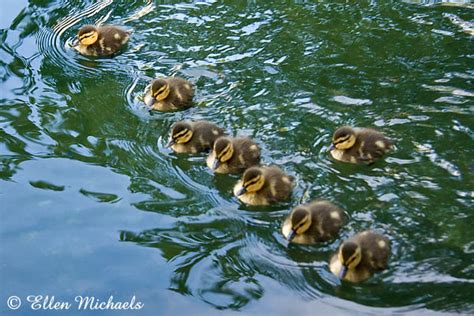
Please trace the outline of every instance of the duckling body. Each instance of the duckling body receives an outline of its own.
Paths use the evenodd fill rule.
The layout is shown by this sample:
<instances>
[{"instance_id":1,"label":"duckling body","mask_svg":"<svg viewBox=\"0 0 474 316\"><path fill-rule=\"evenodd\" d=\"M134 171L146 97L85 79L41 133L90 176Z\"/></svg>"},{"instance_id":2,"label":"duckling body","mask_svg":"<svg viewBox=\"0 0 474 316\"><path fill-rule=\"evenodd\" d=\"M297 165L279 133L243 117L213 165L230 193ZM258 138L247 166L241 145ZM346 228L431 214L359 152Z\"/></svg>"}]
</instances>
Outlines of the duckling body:
<instances>
[{"instance_id":1,"label":"duckling body","mask_svg":"<svg viewBox=\"0 0 474 316\"><path fill-rule=\"evenodd\" d=\"M329 268L333 274L344 280L355 282L361 282L371 277L376 272L386 269L388 263L388 259L390 255L390 242L387 237L371 231L364 231L342 242L337 251L330 260Z\"/></svg>"},{"instance_id":2,"label":"duckling body","mask_svg":"<svg viewBox=\"0 0 474 316\"><path fill-rule=\"evenodd\" d=\"M333 136L333 143L330 150L332 157L337 160L350 163L365 163L369 164L374 162L388 152L392 147L392 142L381 133L373 129L367 128L354 128L347 126L337 129Z\"/></svg>"},{"instance_id":3,"label":"duckling body","mask_svg":"<svg viewBox=\"0 0 474 316\"><path fill-rule=\"evenodd\" d=\"M172 128L170 140L167 146L171 147L176 153L196 153L210 150L217 138L225 134L224 130L213 123L202 120L196 121L182 121L176 122Z\"/></svg>"},{"instance_id":4,"label":"duckling body","mask_svg":"<svg viewBox=\"0 0 474 316\"><path fill-rule=\"evenodd\" d=\"M194 89L191 83L184 79L179 77L162 77L164 78L159 78L152 81L150 89L145 96L144 101L145 103L150 109L160 111L172 111L184 109L191 107L194 94Z\"/></svg>"},{"instance_id":5,"label":"duckling body","mask_svg":"<svg viewBox=\"0 0 474 316\"><path fill-rule=\"evenodd\" d=\"M86 25L81 28L78 33L79 44L74 47L80 54L88 56L109 56L115 53L124 45L129 41L130 31L127 31L117 26L113 26L113 25L98 27L91 25Z\"/></svg>"},{"instance_id":6,"label":"duckling body","mask_svg":"<svg viewBox=\"0 0 474 316\"><path fill-rule=\"evenodd\" d=\"M275 166L255 166L247 169L244 173L242 179L238 181L234 188L234 194L243 202L250 205L267 205L279 202L287 199L290 197L293 187L293 177L289 176L279 168Z\"/></svg>"},{"instance_id":7,"label":"duckling body","mask_svg":"<svg viewBox=\"0 0 474 316\"><path fill-rule=\"evenodd\" d=\"M292 242L303 244L310 244L327 241L335 237L344 223L346 219L345 213L342 209L330 202L325 200L318 200L305 205L301 205L293 209L289 215L285 220L282 227L282 232L286 239Z\"/></svg>"},{"instance_id":8,"label":"duckling body","mask_svg":"<svg viewBox=\"0 0 474 316\"><path fill-rule=\"evenodd\" d=\"M213 150L206 160L208 167L216 173L239 173L250 167L258 164L260 160L260 150L257 144L251 139L246 137L230 138L232 137L221 136L214 142Z\"/></svg>"}]
</instances>

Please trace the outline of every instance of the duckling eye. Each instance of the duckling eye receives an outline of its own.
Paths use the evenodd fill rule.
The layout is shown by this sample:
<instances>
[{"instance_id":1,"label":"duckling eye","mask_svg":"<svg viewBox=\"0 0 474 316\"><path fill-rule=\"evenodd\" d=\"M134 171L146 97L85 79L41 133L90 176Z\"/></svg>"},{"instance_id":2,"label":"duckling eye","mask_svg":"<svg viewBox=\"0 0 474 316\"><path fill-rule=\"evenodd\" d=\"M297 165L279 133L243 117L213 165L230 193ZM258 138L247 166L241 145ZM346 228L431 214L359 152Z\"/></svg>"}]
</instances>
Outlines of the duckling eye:
<instances>
[{"instance_id":1,"label":"duckling eye","mask_svg":"<svg viewBox=\"0 0 474 316\"><path fill-rule=\"evenodd\" d=\"M306 216L304 217L295 225L295 229L298 229L304 226L308 220L308 217Z\"/></svg>"},{"instance_id":2,"label":"duckling eye","mask_svg":"<svg viewBox=\"0 0 474 316\"><path fill-rule=\"evenodd\" d=\"M356 260L357 255L355 254L349 258L346 262L347 265L349 265Z\"/></svg>"}]
</instances>

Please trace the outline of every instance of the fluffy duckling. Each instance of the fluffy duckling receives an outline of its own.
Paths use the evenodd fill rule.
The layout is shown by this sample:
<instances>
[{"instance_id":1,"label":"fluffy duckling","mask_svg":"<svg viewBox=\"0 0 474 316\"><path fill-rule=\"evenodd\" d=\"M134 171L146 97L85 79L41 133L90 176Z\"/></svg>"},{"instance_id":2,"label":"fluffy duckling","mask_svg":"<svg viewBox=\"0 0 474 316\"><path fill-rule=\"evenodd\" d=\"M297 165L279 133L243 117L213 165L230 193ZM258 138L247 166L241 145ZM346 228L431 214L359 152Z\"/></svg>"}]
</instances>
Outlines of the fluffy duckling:
<instances>
[{"instance_id":1,"label":"fluffy duckling","mask_svg":"<svg viewBox=\"0 0 474 316\"><path fill-rule=\"evenodd\" d=\"M293 187L293 178L285 173L279 168L275 166L255 166L247 169L244 173L242 179L238 181L234 188L234 194L243 202L250 205L267 205L288 199L290 197Z\"/></svg>"},{"instance_id":2,"label":"fluffy duckling","mask_svg":"<svg viewBox=\"0 0 474 316\"><path fill-rule=\"evenodd\" d=\"M381 133L373 129L367 128L354 128L347 126L343 126L336 130L332 139L332 144L329 150L333 158L340 161L352 163L365 163L369 164L380 158L392 148L392 142Z\"/></svg>"},{"instance_id":3,"label":"fluffy duckling","mask_svg":"<svg viewBox=\"0 0 474 316\"><path fill-rule=\"evenodd\" d=\"M144 99L145 104L152 110L165 111L171 111L189 108L192 106L192 101L194 94L193 86L185 79L178 77L166 77L155 79L151 82L151 86Z\"/></svg>"},{"instance_id":4,"label":"fluffy duckling","mask_svg":"<svg viewBox=\"0 0 474 316\"><path fill-rule=\"evenodd\" d=\"M244 137L233 138L225 136L221 136L214 142L213 150L206 161L209 168L217 173L239 173L250 167L258 164L260 160L260 150L257 144L252 140L250 138Z\"/></svg>"},{"instance_id":5,"label":"fluffy duckling","mask_svg":"<svg viewBox=\"0 0 474 316\"><path fill-rule=\"evenodd\" d=\"M339 231L346 219L345 213L341 208L326 200L318 200L312 202L309 204L301 205L293 209L284 222L282 228L282 233L288 241L303 244L309 244L331 240Z\"/></svg>"},{"instance_id":6,"label":"fluffy duckling","mask_svg":"<svg viewBox=\"0 0 474 316\"><path fill-rule=\"evenodd\" d=\"M387 266L388 258L390 254L390 242L388 238L384 236L371 231L364 231L342 242L337 251L330 260L329 267L332 273L339 277L340 279L355 282L363 281L371 277L377 271L384 270Z\"/></svg>"},{"instance_id":7,"label":"fluffy duckling","mask_svg":"<svg viewBox=\"0 0 474 316\"><path fill-rule=\"evenodd\" d=\"M176 122L172 128L170 139L166 147L171 147L176 153L195 153L210 150L217 138L225 134L224 130L216 125L210 122L202 120L196 121L182 121Z\"/></svg>"},{"instance_id":8,"label":"fluffy duckling","mask_svg":"<svg viewBox=\"0 0 474 316\"><path fill-rule=\"evenodd\" d=\"M97 27L93 25L87 25L80 28L78 32L78 45L74 46L74 47L80 54L88 56L109 56L117 52L122 46L126 44L129 39L130 31L127 31L117 26L112 25L108 26Z\"/></svg>"}]
</instances>

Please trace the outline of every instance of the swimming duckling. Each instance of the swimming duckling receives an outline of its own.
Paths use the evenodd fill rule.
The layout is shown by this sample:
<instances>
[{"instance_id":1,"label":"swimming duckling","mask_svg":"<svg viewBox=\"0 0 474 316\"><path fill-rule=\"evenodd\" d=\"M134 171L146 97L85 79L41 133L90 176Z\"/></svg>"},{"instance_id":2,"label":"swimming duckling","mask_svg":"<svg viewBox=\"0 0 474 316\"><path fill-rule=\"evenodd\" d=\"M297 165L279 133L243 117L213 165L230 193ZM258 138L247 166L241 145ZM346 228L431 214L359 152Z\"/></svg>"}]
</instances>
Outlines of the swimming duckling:
<instances>
[{"instance_id":1,"label":"swimming duckling","mask_svg":"<svg viewBox=\"0 0 474 316\"><path fill-rule=\"evenodd\" d=\"M342 242L337 251L330 260L329 267L332 273L339 277L340 279L355 282L363 281L372 276L374 272L384 270L387 266L388 258L390 254L390 242L388 238L384 236L371 231L364 231Z\"/></svg>"},{"instance_id":2,"label":"swimming duckling","mask_svg":"<svg viewBox=\"0 0 474 316\"><path fill-rule=\"evenodd\" d=\"M145 96L144 101L147 106L153 110L164 111L171 111L189 108L192 106L192 101L194 94L193 86L185 79L178 77L164 77L156 79L151 82L151 86L148 93Z\"/></svg>"},{"instance_id":3,"label":"swimming duckling","mask_svg":"<svg viewBox=\"0 0 474 316\"><path fill-rule=\"evenodd\" d=\"M214 144L215 140L219 137L226 134L224 130L216 125L210 122L202 120L196 121L182 121L176 122L172 128L170 139L166 147L171 147L176 153L195 153L210 150Z\"/></svg>"},{"instance_id":4,"label":"swimming duckling","mask_svg":"<svg viewBox=\"0 0 474 316\"><path fill-rule=\"evenodd\" d=\"M354 128L347 126L343 126L336 130L332 139L332 144L329 150L333 158L340 161L352 163L372 163L376 160L381 157L391 149L392 145L391 141L386 138L383 134L373 129L367 128Z\"/></svg>"},{"instance_id":5,"label":"swimming duckling","mask_svg":"<svg viewBox=\"0 0 474 316\"><path fill-rule=\"evenodd\" d=\"M74 46L74 47L80 54L88 56L108 56L117 52L129 39L130 31L123 30L122 28L113 25L107 26L97 27L93 25L87 25L80 28L78 32L78 45Z\"/></svg>"},{"instance_id":6,"label":"swimming duckling","mask_svg":"<svg viewBox=\"0 0 474 316\"><path fill-rule=\"evenodd\" d=\"M284 222L282 228L282 233L288 241L303 244L309 244L326 241L332 239L339 231L346 219L344 212L341 208L326 200L318 200L312 202L309 204L301 205L293 209Z\"/></svg>"},{"instance_id":7,"label":"swimming duckling","mask_svg":"<svg viewBox=\"0 0 474 316\"><path fill-rule=\"evenodd\" d=\"M214 142L213 150L206 161L209 168L215 172L220 173L238 173L243 171L247 168L258 164L260 160L260 150L257 144L252 140L250 138L244 137L233 138L225 136L221 136Z\"/></svg>"},{"instance_id":8,"label":"swimming duckling","mask_svg":"<svg viewBox=\"0 0 474 316\"><path fill-rule=\"evenodd\" d=\"M263 166L255 166L247 169L244 173L242 179L238 181L234 188L234 194L243 202L250 205L267 205L288 199L290 197L293 186L293 178L285 173L279 168L275 166L261 167Z\"/></svg>"}]
</instances>

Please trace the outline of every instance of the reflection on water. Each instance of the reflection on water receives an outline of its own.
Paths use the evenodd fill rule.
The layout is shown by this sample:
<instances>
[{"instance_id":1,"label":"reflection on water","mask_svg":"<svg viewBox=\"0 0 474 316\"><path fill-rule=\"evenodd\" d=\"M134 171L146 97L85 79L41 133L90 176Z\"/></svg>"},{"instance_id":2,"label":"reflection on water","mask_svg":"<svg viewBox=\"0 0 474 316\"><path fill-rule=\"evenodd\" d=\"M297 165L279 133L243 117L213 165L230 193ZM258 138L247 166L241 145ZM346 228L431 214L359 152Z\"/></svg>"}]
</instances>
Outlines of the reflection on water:
<instances>
[{"instance_id":1,"label":"reflection on water","mask_svg":"<svg viewBox=\"0 0 474 316\"><path fill-rule=\"evenodd\" d=\"M413 4L430 5L436 5L453 6L468 7L472 7L472 1L468 0L404 0L404 2Z\"/></svg>"},{"instance_id":2,"label":"reflection on water","mask_svg":"<svg viewBox=\"0 0 474 316\"><path fill-rule=\"evenodd\" d=\"M469 2L363 3L292 3L191 1L180 3L141 1L30 1L0 33L0 77L2 81L0 100L0 129L2 222L0 228L3 286L0 299L47 289L51 295L76 295L89 291L101 296L135 294L146 304L145 314L194 311L198 314L237 310L254 314L292 312L301 314L316 310L332 313L396 313L469 312L474 308L472 212L474 188L469 177L474 167L472 156L473 77L472 61L472 6ZM176 154L164 147L171 124L180 119L207 119L221 124L230 134L251 136L261 145L264 164L279 164L298 181L291 202L267 208L241 206L230 191L240 176L213 175L204 164L205 155L189 156ZM369 227L389 235L394 248L389 269L363 284L341 284L327 269L327 261L341 239ZM347 210L350 220L337 240L316 246L288 245L279 232L281 222L294 204L319 197L328 198ZM396 149L388 158L369 167L341 164L328 159L327 150L333 129L344 124L378 127L396 142ZM87 23L115 23L135 31L126 50L114 58L90 59L76 54L70 47L80 25ZM149 113L140 100L146 87L154 76L177 74L196 84L196 107L176 113ZM29 282L17 282L25 275L31 275Z\"/></svg>"}]
</instances>

